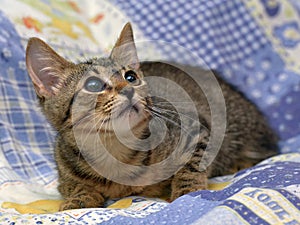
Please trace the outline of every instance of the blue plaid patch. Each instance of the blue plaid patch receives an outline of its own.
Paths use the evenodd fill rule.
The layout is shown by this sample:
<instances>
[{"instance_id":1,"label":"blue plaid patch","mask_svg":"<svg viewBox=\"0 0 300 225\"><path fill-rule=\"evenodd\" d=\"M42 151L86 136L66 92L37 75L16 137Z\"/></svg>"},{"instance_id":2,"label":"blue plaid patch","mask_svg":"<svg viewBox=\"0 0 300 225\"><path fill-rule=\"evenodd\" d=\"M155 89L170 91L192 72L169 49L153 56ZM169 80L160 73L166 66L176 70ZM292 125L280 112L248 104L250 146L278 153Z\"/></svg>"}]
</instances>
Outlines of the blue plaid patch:
<instances>
[{"instance_id":1,"label":"blue plaid patch","mask_svg":"<svg viewBox=\"0 0 300 225\"><path fill-rule=\"evenodd\" d=\"M0 140L1 152L9 163L10 168L14 170L21 178L30 182L36 181L46 184L52 181L56 178L56 173L54 169L53 150L54 133L38 108L34 91L32 84L27 74L24 59L24 50L21 41L12 24L3 17L0 11L0 24L1 28L0 33L0 65L1 67L0 82ZM9 44L14 42L14 47ZM3 41L5 37L7 41Z\"/></svg>"}]
</instances>

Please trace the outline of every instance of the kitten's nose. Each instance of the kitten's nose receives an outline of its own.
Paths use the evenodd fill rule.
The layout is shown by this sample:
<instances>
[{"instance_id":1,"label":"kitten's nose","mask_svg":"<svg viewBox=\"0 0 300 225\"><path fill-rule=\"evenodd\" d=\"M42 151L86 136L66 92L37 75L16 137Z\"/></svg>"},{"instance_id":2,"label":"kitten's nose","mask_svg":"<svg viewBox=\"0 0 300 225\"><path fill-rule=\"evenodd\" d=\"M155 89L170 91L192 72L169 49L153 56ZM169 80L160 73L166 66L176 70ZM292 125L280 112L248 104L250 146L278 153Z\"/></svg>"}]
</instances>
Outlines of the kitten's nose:
<instances>
[{"instance_id":1,"label":"kitten's nose","mask_svg":"<svg viewBox=\"0 0 300 225\"><path fill-rule=\"evenodd\" d=\"M131 100L134 94L134 88L132 87L124 87L119 93L123 95L127 96L128 99Z\"/></svg>"}]
</instances>

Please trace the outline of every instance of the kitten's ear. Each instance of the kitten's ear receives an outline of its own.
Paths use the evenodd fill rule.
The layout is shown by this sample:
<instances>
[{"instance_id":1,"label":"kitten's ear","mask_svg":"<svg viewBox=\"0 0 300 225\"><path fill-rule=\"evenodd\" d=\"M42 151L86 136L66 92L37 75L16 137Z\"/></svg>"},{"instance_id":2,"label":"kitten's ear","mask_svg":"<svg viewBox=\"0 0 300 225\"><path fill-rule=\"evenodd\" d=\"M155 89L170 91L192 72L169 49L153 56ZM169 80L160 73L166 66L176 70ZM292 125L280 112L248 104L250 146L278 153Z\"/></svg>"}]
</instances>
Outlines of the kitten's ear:
<instances>
[{"instance_id":1,"label":"kitten's ear","mask_svg":"<svg viewBox=\"0 0 300 225\"><path fill-rule=\"evenodd\" d=\"M135 69L138 69L140 65L139 62L135 45L134 40L132 27L130 23L127 23L122 30L120 35L111 53L110 58L120 63L125 66L130 65Z\"/></svg>"},{"instance_id":2,"label":"kitten's ear","mask_svg":"<svg viewBox=\"0 0 300 225\"><path fill-rule=\"evenodd\" d=\"M44 42L38 38L30 38L27 46L26 53L26 60L27 70L34 85L36 92L39 97L49 98L57 93L61 87L66 75L65 74L65 69L73 65L73 64L66 60L62 57L58 55L55 51Z\"/></svg>"}]
</instances>

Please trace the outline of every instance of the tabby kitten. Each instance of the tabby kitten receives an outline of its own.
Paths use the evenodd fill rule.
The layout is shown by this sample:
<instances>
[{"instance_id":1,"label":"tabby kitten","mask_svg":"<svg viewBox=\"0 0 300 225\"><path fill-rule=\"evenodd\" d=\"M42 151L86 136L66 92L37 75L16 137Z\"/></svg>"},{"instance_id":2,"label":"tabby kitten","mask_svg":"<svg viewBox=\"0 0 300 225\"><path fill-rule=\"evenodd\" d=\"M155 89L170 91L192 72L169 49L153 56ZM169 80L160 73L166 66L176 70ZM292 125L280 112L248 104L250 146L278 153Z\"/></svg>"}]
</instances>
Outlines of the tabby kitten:
<instances>
[{"instance_id":1,"label":"tabby kitten","mask_svg":"<svg viewBox=\"0 0 300 225\"><path fill-rule=\"evenodd\" d=\"M207 178L232 173L239 169L251 166L264 159L277 153L276 138L255 106L218 77L217 80L223 93L226 105L226 131L222 145L216 157L212 163L205 162L199 167L203 155L210 152L209 143L212 130L212 113L205 95L194 80L182 70L187 69L202 77L209 72L202 69L159 62L139 62L133 37L132 27L128 22L123 29L109 57L92 59L86 62L75 64L64 59L39 38L30 38L26 52L26 64L43 112L49 121L58 132L55 150L55 157L59 174L59 191L65 199L59 210L92 207L101 207L108 198L118 198L131 195L158 196L169 193L170 202L187 193L207 188ZM179 88L172 88L169 84L163 84L165 80L171 81L187 93L196 110L196 114L191 113L193 106L186 105ZM160 77L165 79L152 82L147 77ZM160 97L151 94L154 89L158 90ZM173 100L168 100L166 96L173 97Z\"/></svg>"}]
</instances>

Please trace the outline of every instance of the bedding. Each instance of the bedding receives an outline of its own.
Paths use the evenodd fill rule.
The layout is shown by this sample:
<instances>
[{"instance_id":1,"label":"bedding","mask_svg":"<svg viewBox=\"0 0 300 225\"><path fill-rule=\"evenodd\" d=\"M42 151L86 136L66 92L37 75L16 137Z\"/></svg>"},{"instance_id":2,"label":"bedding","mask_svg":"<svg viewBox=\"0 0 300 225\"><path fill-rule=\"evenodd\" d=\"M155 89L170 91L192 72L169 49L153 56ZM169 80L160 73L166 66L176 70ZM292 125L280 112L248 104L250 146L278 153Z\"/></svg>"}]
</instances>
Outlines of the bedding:
<instances>
[{"instance_id":1,"label":"bedding","mask_svg":"<svg viewBox=\"0 0 300 225\"><path fill-rule=\"evenodd\" d=\"M300 42L300 5L298 0L279 1L275 0L207 0L192 1L178 0L168 1L158 0L148 1L130 0L126 1L118 0L109 1L49 0L34 1L28 0L0 0L0 182L0 224L182 224L300 224ZM70 210L63 212L57 212L61 197L57 191L57 176L52 150L55 133L42 115L37 105L34 90L27 74L24 60L26 43L30 36L39 36L70 60L77 61L96 56L108 54L122 27L128 21L132 22L137 40L151 40L148 56L184 63L195 64L194 55L197 55L208 68L218 70L225 79L235 86L260 108L280 138L280 154L264 161L254 167L226 176L211 179L209 189L187 194L170 203L163 200L135 196L107 201L106 208Z\"/></svg>"}]
</instances>

